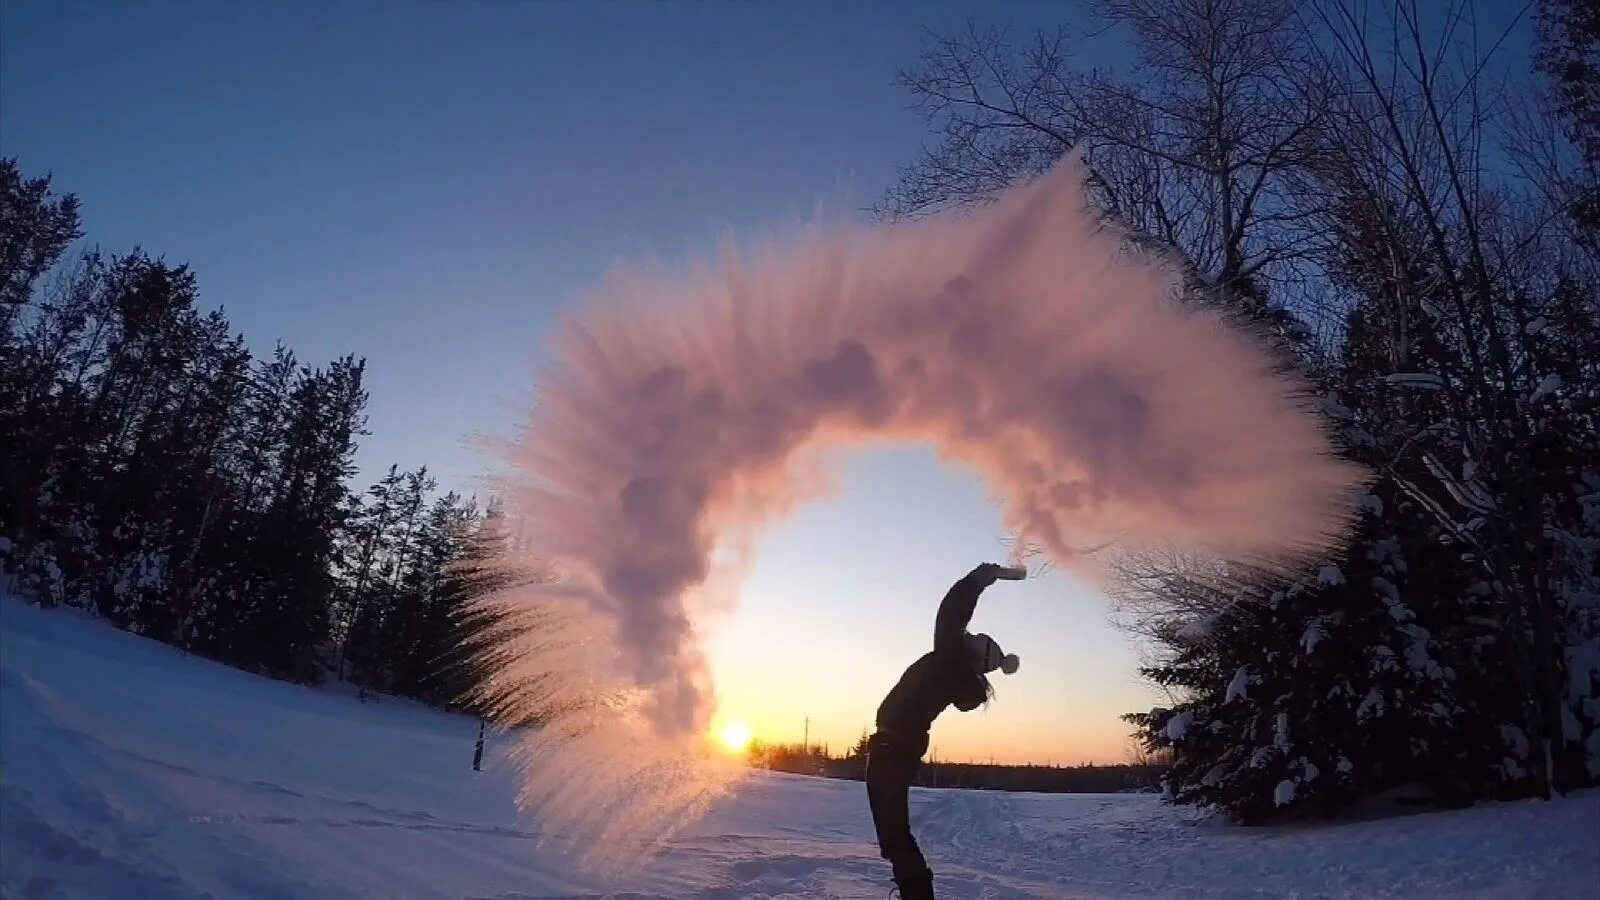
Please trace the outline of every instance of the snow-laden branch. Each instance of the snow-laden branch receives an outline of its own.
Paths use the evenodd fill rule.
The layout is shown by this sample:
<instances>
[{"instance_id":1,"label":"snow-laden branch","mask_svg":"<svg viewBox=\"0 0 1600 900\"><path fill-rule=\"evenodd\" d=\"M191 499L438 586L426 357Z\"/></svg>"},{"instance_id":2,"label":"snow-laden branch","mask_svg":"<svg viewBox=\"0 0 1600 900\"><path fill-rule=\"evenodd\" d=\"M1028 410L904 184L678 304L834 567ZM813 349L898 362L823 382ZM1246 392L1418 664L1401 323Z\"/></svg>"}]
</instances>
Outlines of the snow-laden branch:
<instances>
[{"instance_id":1,"label":"snow-laden branch","mask_svg":"<svg viewBox=\"0 0 1600 900\"><path fill-rule=\"evenodd\" d=\"M1480 514L1492 513L1496 507L1495 497L1474 477L1457 478L1431 453L1425 453L1422 458L1423 464L1459 504Z\"/></svg>"},{"instance_id":2,"label":"snow-laden branch","mask_svg":"<svg viewBox=\"0 0 1600 900\"><path fill-rule=\"evenodd\" d=\"M1437 375L1429 373L1392 373L1384 377L1385 382L1392 385L1430 390L1443 390L1445 386L1443 379Z\"/></svg>"}]
</instances>

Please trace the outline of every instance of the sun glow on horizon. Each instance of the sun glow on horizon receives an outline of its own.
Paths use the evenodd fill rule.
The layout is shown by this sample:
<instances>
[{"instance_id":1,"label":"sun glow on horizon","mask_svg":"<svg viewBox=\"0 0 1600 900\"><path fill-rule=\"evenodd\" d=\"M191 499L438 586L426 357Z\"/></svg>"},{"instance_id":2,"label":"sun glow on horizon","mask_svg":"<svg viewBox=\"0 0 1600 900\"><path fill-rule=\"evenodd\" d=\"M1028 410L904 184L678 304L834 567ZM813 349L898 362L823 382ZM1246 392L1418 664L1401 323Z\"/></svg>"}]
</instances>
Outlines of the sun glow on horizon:
<instances>
[{"instance_id":1,"label":"sun glow on horizon","mask_svg":"<svg viewBox=\"0 0 1600 900\"><path fill-rule=\"evenodd\" d=\"M747 750L753 739L753 733L750 727L742 721L735 720L724 724L717 733L717 740L726 751L735 754L742 754Z\"/></svg>"}]
</instances>

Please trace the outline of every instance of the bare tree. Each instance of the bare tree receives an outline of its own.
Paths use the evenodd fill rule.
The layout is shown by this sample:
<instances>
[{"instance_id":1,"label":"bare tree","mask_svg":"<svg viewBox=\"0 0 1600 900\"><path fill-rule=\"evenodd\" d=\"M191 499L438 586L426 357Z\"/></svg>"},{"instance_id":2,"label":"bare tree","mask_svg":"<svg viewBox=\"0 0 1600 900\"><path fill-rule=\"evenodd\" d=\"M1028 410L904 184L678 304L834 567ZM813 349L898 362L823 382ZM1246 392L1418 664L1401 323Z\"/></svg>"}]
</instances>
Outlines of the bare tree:
<instances>
[{"instance_id":1,"label":"bare tree","mask_svg":"<svg viewBox=\"0 0 1600 900\"><path fill-rule=\"evenodd\" d=\"M1600 8L1590 0L1539 0L1540 45L1535 62L1551 85L1546 99L1553 114L1547 119L1558 124L1561 136L1574 152L1566 156L1571 162L1561 181L1568 189L1562 193L1562 202L1582 244L1590 255L1600 256Z\"/></svg>"},{"instance_id":2,"label":"bare tree","mask_svg":"<svg viewBox=\"0 0 1600 900\"><path fill-rule=\"evenodd\" d=\"M899 182L875 210L884 218L913 217L942 209L980 204L1011 183L1038 174L1075 147L1084 153L1100 207L1130 230L1138 243L1176 252L1188 273L1191 297L1245 314L1309 365L1300 324L1323 310L1320 281L1305 276L1326 246L1306 205L1293 195L1332 99L1317 77L1316 54L1290 2L1278 0L1103 0L1093 6L1099 27L1124 32L1137 52L1128 70L1120 73L1077 67L1073 39L1064 29L1037 35L1019 46L1004 31L974 27L930 43L918 64L899 77L935 130L936 142L901 172ZM1153 638L1249 597L1258 572L1227 571L1213 561L1175 558L1160 551L1107 548L1122 585L1114 593L1120 622L1136 634ZM1300 315L1284 315L1267 298L1290 296Z\"/></svg>"},{"instance_id":3,"label":"bare tree","mask_svg":"<svg viewBox=\"0 0 1600 900\"><path fill-rule=\"evenodd\" d=\"M1104 0L1094 7L1100 25L1126 31L1137 54L1125 73L1075 68L1071 37L1064 31L1038 35L1027 46L1015 46L1004 31L968 27L962 34L936 40L900 79L939 138L916 162L902 170L898 184L876 208L881 217L904 217L986 201L1005 186L1042 171L1074 147L1082 151L1092 171L1092 185L1105 209L1146 240L1178 250L1199 285L1217 289L1248 306L1265 306L1269 286L1304 285L1300 264L1317 242L1298 207L1287 201L1281 174L1301 160L1303 140L1322 115L1321 98L1304 90L1311 51L1286 0Z\"/></svg>"}]
</instances>

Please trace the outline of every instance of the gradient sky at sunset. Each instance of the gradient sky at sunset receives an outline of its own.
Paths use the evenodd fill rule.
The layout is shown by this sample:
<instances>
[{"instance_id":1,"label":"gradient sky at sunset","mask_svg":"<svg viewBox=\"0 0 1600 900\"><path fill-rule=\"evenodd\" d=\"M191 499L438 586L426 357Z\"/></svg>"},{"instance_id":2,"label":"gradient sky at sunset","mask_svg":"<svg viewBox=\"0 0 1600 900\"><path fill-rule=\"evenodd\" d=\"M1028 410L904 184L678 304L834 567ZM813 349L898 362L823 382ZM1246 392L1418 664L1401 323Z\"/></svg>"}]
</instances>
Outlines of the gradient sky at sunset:
<instances>
[{"instance_id":1,"label":"gradient sky at sunset","mask_svg":"<svg viewBox=\"0 0 1600 900\"><path fill-rule=\"evenodd\" d=\"M710 246L722 232L788 227L818 207L860 208L878 197L926 136L893 80L896 67L913 63L928 29L947 32L971 16L1025 30L1079 19L1074 3L675 4L671 3L93 3L10 0L0 6L0 152L82 198L89 237L113 252L138 246L196 267L205 301L222 306L261 353L280 337L311 362L352 351L369 359L370 427L358 460L367 477L390 464L430 464L446 486L467 488L484 465L463 438L505 431L552 320L617 260L653 255L669 259ZM926 448L882 448L846 458L837 495L776 526L761 544L736 614L708 626L710 652L726 716L746 720L763 739L797 740L809 715L812 736L838 747L853 742L902 668L930 646L934 610L947 585L980 561L1004 556L998 515L970 474L944 468ZM1150 707L1156 696L1137 679L1135 648L1107 625L1104 599L1061 576L990 588L973 624L1022 657L1020 674L996 677L997 701L987 710L940 719L932 740L941 758L1072 762L1123 758L1127 731L1118 714Z\"/></svg>"}]
</instances>

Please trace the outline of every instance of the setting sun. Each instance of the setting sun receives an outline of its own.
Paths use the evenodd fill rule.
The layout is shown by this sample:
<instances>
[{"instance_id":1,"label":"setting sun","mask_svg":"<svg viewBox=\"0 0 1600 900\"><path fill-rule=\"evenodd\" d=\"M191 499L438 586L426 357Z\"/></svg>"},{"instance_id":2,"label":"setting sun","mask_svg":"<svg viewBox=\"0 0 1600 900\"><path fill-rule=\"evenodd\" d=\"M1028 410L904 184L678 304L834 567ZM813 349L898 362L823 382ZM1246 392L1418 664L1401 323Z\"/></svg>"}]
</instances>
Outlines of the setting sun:
<instances>
[{"instance_id":1,"label":"setting sun","mask_svg":"<svg viewBox=\"0 0 1600 900\"><path fill-rule=\"evenodd\" d=\"M718 739L725 749L733 753L740 753L746 750L754 736L748 724L738 721L727 723L718 733Z\"/></svg>"}]
</instances>

